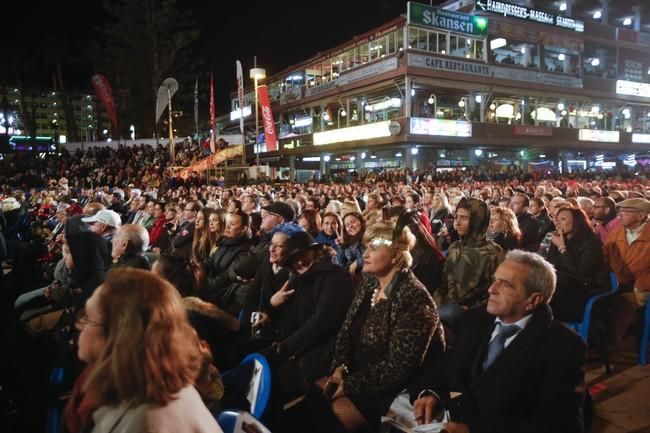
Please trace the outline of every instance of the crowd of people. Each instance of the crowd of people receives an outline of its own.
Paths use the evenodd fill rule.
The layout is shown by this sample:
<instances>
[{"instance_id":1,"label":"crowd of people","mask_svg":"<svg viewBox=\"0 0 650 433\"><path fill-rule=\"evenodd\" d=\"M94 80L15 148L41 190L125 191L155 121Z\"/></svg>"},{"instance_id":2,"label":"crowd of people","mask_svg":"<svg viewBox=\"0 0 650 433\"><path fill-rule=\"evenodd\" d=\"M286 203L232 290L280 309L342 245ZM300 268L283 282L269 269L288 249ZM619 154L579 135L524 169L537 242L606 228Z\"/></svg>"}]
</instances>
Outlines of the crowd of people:
<instances>
[{"instance_id":1,"label":"crowd of people","mask_svg":"<svg viewBox=\"0 0 650 433\"><path fill-rule=\"evenodd\" d=\"M235 403L241 404L242 396L222 383L218 372L234 368L248 353L259 352L267 359L273 371L272 398L263 420L275 431L379 431L381 418L402 398L413 425L435 422L447 410L447 432L548 431L582 432L589 417L583 416L585 344L561 322L580 321L589 297L610 290L613 274L619 290L598 304L593 321L604 325L588 346L612 352L629 329L650 294L650 184L644 172L582 175L536 174L509 167L502 172L474 169L449 172L393 170L360 173L342 182L259 183L231 186L195 174L186 180L168 174L165 151L144 146L117 150L97 149L43 158L0 160L2 195L0 255L8 274L0 273L4 301L15 321L6 325L24 345L51 340L48 368L63 367L67 373L64 389L71 391L62 421L65 431L220 431L214 415ZM2 378L6 391L18 389L27 373ZM180 148L185 162L200 156L201 149ZM29 404L14 396L20 409L29 411ZM29 355L48 349L31 345Z\"/></svg>"}]
</instances>

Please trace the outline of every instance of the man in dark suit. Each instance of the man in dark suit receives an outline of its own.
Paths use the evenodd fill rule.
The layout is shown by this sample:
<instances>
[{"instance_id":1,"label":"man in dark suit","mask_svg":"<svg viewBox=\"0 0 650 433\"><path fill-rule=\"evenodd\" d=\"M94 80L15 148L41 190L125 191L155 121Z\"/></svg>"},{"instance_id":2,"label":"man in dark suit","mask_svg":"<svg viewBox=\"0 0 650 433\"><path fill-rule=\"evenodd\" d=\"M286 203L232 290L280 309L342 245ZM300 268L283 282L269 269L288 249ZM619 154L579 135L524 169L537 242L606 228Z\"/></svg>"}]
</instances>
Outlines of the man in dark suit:
<instances>
[{"instance_id":1,"label":"man in dark suit","mask_svg":"<svg viewBox=\"0 0 650 433\"><path fill-rule=\"evenodd\" d=\"M449 410L451 421L444 426L447 432L495 433L543 431L544 432L583 432L584 370L586 348L580 337L554 319L548 304L555 288L556 279L553 267L537 254L515 250L510 252L495 272L487 306L471 309L459 324L456 342L450 351L446 353L409 388L410 399L414 404L414 415L418 424L430 423L443 406Z\"/></svg>"}]
</instances>

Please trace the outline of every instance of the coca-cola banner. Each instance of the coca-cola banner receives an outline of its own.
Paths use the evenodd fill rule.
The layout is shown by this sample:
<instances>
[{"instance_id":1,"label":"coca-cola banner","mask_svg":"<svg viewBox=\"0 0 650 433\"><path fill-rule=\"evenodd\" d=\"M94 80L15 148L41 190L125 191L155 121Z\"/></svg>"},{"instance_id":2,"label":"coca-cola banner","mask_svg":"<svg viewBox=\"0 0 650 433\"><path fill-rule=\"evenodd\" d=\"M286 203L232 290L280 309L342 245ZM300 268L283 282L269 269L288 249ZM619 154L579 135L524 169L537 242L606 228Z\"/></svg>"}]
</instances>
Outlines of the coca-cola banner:
<instances>
[{"instance_id":1,"label":"coca-cola banner","mask_svg":"<svg viewBox=\"0 0 650 433\"><path fill-rule=\"evenodd\" d=\"M273 117L269 100L268 91L267 86L263 85L258 87L258 97L260 101L264 127L264 133L267 151L275 151L278 149L277 138L275 130Z\"/></svg>"},{"instance_id":2,"label":"coca-cola banner","mask_svg":"<svg viewBox=\"0 0 650 433\"><path fill-rule=\"evenodd\" d=\"M91 82L98 96L102 102L106 110L112 125L113 131L115 133L119 133L118 122L115 104L110 84L106 77L100 74L92 75Z\"/></svg>"}]
</instances>

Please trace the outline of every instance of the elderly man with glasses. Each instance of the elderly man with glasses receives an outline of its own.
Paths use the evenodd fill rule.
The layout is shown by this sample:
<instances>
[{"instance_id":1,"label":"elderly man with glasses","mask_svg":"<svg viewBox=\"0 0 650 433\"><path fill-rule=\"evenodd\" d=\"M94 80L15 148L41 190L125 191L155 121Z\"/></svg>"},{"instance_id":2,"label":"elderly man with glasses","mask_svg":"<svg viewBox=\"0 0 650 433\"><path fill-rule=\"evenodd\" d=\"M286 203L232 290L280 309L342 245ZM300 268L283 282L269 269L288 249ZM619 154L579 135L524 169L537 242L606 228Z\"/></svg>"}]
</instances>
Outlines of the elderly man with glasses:
<instances>
[{"instance_id":1,"label":"elderly man with glasses","mask_svg":"<svg viewBox=\"0 0 650 433\"><path fill-rule=\"evenodd\" d=\"M619 227L610 232L604 245L605 256L611 269L617 276L619 283L619 294L614 301L613 321L609 341L610 346L614 348L633 320L637 311L647 302L650 291L650 224L648 224L648 215L650 211L650 201L642 198L630 198L617 203L616 207L621 223Z\"/></svg>"}]
</instances>

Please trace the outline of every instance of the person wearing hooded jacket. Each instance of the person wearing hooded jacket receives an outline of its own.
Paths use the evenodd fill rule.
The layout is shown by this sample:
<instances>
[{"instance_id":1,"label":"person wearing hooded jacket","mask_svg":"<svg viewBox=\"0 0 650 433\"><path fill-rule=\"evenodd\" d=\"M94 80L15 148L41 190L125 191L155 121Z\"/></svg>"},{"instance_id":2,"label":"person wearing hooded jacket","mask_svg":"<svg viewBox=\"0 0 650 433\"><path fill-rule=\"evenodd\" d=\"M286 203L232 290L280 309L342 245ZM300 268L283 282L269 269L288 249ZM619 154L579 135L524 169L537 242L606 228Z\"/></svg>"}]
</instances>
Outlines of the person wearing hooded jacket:
<instances>
[{"instance_id":1,"label":"person wearing hooded jacket","mask_svg":"<svg viewBox=\"0 0 650 433\"><path fill-rule=\"evenodd\" d=\"M457 206L454 221L454 226L461 239L450 245L443 269L442 281L439 288L434 294L434 298L439 308L440 317L442 321L452 325L469 308L484 302L488 295L487 290L491 283L493 273L504 258L504 253L501 247L486 238L490 217L490 212L485 202L472 198L463 198Z\"/></svg>"}]
</instances>

